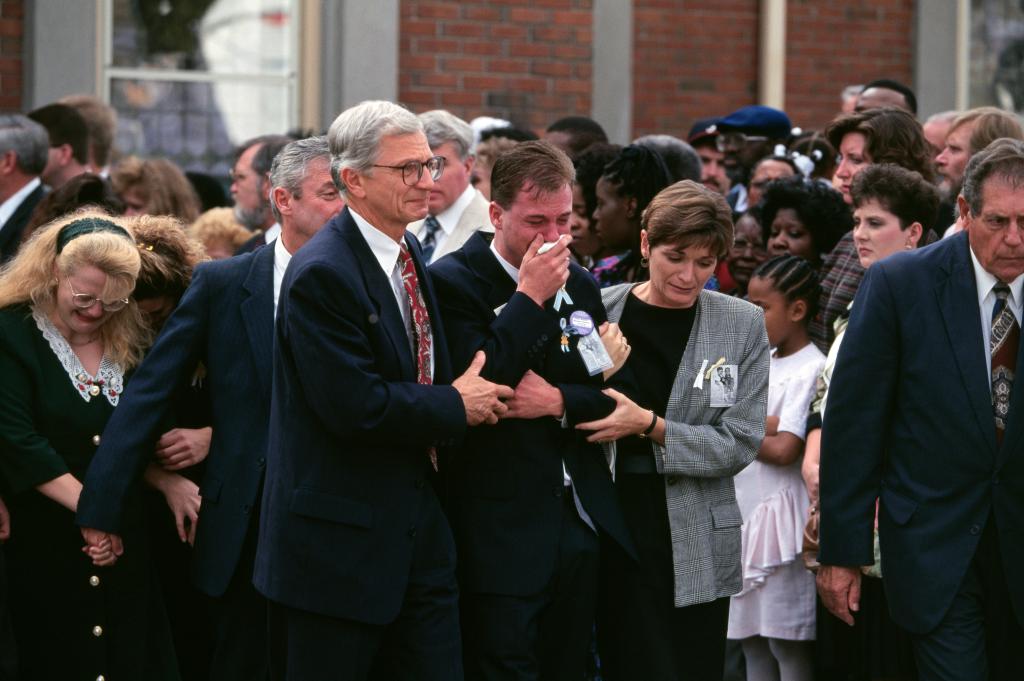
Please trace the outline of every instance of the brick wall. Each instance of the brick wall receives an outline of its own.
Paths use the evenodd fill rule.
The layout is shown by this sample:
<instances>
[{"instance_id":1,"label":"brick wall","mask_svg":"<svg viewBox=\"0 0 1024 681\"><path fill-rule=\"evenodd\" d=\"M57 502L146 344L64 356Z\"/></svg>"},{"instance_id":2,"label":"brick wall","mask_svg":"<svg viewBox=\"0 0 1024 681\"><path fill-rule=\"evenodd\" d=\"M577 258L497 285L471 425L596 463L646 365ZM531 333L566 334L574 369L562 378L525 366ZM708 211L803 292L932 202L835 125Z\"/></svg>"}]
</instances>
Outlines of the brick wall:
<instances>
[{"instance_id":1,"label":"brick wall","mask_svg":"<svg viewBox=\"0 0 1024 681\"><path fill-rule=\"evenodd\" d=\"M23 99L23 15L24 5L23 0L1 0L0 5L0 112L21 112Z\"/></svg>"},{"instance_id":2,"label":"brick wall","mask_svg":"<svg viewBox=\"0 0 1024 681\"><path fill-rule=\"evenodd\" d=\"M841 90L848 84L861 84L882 77L895 79L913 87L914 27L915 0L862 0L845 3L821 2L817 0L788 0L787 34L786 109L795 124L808 128L821 128L839 111Z\"/></svg>"},{"instance_id":3,"label":"brick wall","mask_svg":"<svg viewBox=\"0 0 1024 681\"><path fill-rule=\"evenodd\" d=\"M518 125L543 130L552 121L569 113L589 113L591 105L592 0L507 0L503 2L483 0L401 0L400 11L399 100L416 112L443 107L468 120L480 115L491 115L514 121Z\"/></svg>"},{"instance_id":4,"label":"brick wall","mask_svg":"<svg viewBox=\"0 0 1024 681\"><path fill-rule=\"evenodd\" d=\"M694 0L683 3L677 0L634 0L634 40L633 127L636 136L652 133L668 133L684 138L695 119L726 114L744 104L755 103L757 91L758 0Z\"/></svg>"}]
</instances>

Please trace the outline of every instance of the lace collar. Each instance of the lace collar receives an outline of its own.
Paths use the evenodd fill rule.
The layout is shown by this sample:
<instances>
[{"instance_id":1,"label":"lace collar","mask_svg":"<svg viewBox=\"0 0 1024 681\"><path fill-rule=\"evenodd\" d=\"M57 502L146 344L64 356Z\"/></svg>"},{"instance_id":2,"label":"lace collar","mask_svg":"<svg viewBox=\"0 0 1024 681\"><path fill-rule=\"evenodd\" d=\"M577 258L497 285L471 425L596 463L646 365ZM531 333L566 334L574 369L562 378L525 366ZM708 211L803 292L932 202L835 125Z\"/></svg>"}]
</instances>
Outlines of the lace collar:
<instances>
[{"instance_id":1,"label":"lace collar","mask_svg":"<svg viewBox=\"0 0 1024 681\"><path fill-rule=\"evenodd\" d=\"M88 402L102 393L110 404L116 407L123 389L123 368L106 356L102 358L97 376L91 376L84 368L68 342L59 332L47 315L32 307L32 316L38 328L67 373L70 380L84 400Z\"/></svg>"}]
</instances>

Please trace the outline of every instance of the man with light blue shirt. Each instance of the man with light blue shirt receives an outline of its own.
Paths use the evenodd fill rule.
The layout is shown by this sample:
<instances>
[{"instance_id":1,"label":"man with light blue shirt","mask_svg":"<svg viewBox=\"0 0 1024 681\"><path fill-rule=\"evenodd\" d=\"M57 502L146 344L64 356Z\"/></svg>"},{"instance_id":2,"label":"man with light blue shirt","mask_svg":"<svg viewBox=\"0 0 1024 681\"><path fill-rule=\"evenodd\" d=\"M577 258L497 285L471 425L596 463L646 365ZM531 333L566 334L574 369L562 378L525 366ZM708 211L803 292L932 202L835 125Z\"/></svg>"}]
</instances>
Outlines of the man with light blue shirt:
<instances>
[{"instance_id":1,"label":"man with light blue shirt","mask_svg":"<svg viewBox=\"0 0 1024 681\"><path fill-rule=\"evenodd\" d=\"M861 285L831 383L821 451L821 514L818 589L827 608L844 622L855 624L860 606L860 567L874 563L873 532L877 518L883 580L893 620L911 634L920 680L1018 680L1024 664L1024 582L1019 578L1024 560L1024 398L1014 376L1023 363L1020 328L1024 288L1024 142L1001 138L974 156L967 167L959 208L967 229L928 248L898 254L873 265Z\"/></svg>"}]
</instances>

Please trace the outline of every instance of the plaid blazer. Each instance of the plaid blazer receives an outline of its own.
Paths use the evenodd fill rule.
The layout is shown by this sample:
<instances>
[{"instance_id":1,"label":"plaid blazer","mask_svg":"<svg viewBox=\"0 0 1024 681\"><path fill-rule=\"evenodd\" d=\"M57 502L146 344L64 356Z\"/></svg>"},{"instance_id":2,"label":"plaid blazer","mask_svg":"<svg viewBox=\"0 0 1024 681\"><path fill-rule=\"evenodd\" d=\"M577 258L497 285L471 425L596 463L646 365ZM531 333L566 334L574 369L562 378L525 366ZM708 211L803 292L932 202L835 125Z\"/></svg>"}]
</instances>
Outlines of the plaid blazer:
<instances>
[{"instance_id":1,"label":"plaid blazer","mask_svg":"<svg viewBox=\"0 0 1024 681\"><path fill-rule=\"evenodd\" d=\"M769 350L762 309L742 300L706 290L700 292L694 324L667 404L665 446L651 441L658 471L664 475L673 554L675 582L674 606L682 607L736 594L741 590L741 515L735 497L733 476L754 460L764 435L769 373ZM705 359L709 367L722 357L739 368L736 405L725 408L710 408L709 382L705 380L703 390L693 386ZM619 322L631 284L605 288L602 293L610 322ZM613 446L606 451L613 469L615 452ZM630 363L640 359L631 355Z\"/></svg>"}]
</instances>

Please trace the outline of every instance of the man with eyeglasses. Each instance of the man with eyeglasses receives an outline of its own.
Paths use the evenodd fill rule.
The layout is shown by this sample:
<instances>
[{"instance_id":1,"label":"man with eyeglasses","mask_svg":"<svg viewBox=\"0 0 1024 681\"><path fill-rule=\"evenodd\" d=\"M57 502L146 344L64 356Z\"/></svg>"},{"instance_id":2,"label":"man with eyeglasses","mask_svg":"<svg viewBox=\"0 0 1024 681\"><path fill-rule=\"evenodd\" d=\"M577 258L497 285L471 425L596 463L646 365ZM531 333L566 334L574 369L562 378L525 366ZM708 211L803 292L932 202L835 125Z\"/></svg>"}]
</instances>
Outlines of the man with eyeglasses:
<instances>
[{"instance_id":1,"label":"man with eyeglasses","mask_svg":"<svg viewBox=\"0 0 1024 681\"><path fill-rule=\"evenodd\" d=\"M760 160L770 155L776 145L786 143L791 135L792 125L788 116L780 110L760 105L753 105L740 108L717 121L718 136L716 141L718 149L723 153L723 162L734 187L727 198L735 213L741 213L748 208L747 185L753 166Z\"/></svg>"},{"instance_id":2,"label":"man with eyeglasses","mask_svg":"<svg viewBox=\"0 0 1024 681\"><path fill-rule=\"evenodd\" d=\"M281 287L276 330L269 442L254 584L269 600L271 677L284 680L384 678L455 681L463 679L453 536L432 485L442 447L461 437L468 426L497 422L514 391L481 378L482 352L462 375L454 378L434 292L419 246L405 226L426 216L430 191L444 170L444 159L432 155L419 118L391 102L368 101L344 111L328 131L332 176L348 204L291 261Z\"/></svg>"}]
</instances>

